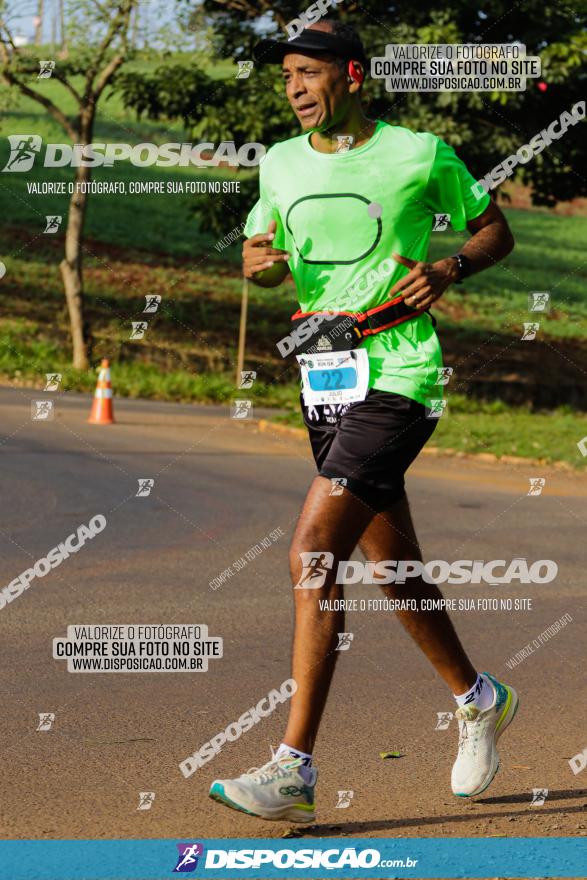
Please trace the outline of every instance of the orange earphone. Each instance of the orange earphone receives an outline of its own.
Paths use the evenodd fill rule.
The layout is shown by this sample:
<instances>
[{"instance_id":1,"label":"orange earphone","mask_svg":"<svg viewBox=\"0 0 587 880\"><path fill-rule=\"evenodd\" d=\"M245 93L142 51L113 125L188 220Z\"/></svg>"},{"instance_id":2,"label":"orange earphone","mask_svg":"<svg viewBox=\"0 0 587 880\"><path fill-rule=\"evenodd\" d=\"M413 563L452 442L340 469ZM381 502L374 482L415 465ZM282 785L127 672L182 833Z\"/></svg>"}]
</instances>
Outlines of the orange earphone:
<instances>
[{"instance_id":1,"label":"orange earphone","mask_svg":"<svg viewBox=\"0 0 587 880\"><path fill-rule=\"evenodd\" d=\"M349 82L354 82L359 84L359 85L363 83L364 79L364 74L362 69L360 65L355 61L352 60L348 62L348 72Z\"/></svg>"}]
</instances>

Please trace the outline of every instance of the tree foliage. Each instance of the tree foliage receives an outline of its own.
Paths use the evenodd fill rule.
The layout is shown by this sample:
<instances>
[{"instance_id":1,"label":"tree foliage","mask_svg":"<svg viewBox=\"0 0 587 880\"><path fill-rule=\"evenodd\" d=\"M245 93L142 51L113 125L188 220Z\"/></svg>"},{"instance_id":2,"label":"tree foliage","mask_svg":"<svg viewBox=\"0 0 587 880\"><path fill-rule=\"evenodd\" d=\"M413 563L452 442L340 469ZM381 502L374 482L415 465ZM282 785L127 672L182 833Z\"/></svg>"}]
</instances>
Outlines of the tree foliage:
<instances>
[{"instance_id":1,"label":"tree foliage","mask_svg":"<svg viewBox=\"0 0 587 880\"><path fill-rule=\"evenodd\" d=\"M549 7L539 0L523 0L515 4L502 0L483 0L473 5L467 0L450 0L439 10L437 2L366 0L360 3L349 0L333 9L329 16L352 24L360 33L369 56L382 56L388 43L510 43L516 41L524 43L528 55L540 55L542 62L541 89L536 80L529 80L524 93L388 93L382 80L368 79L364 91L368 114L417 130L432 131L450 143L478 177L487 172L585 96L587 37L583 28L586 0L580 0L571 7L563 3ZM285 98L277 66L256 67L248 79L218 82L199 98L198 131L226 139L259 140L268 145L299 132ZM252 47L262 33L279 36L285 25L307 5L280 0L202 0L180 0L182 8L196 9L213 33L212 43L218 58L251 59ZM521 179L532 186L534 204L548 204L587 194L587 179L578 171L586 166L583 129L580 123L521 169ZM189 107L185 107L184 118L189 118Z\"/></svg>"}]
</instances>

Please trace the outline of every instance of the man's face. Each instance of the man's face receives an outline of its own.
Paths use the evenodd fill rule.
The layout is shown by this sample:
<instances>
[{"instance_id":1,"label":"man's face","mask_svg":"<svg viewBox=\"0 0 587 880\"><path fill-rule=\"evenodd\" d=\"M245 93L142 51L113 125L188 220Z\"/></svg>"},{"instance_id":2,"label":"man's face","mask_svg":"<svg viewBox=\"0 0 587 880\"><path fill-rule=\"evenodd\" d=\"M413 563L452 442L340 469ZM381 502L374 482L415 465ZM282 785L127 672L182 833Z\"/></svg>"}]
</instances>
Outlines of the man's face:
<instances>
[{"instance_id":1,"label":"man's face","mask_svg":"<svg viewBox=\"0 0 587 880\"><path fill-rule=\"evenodd\" d=\"M304 131L312 129L326 131L336 126L346 115L350 107L351 99L345 67L330 56L319 54L305 54L287 53L284 58L282 70L286 88L286 95Z\"/></svg>"}]
</instances>

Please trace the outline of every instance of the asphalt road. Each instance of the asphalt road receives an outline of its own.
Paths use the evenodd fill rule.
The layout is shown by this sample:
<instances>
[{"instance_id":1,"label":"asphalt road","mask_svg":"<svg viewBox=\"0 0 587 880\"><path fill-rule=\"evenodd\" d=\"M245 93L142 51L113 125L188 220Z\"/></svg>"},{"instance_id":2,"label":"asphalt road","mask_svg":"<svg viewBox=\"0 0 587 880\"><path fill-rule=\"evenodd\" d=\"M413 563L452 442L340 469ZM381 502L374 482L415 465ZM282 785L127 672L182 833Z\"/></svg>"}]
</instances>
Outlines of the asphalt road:
<instances>
[{"instance_id":1,"label":"asphalt road","mask_svg":"<svg viewBox=\"0 0 587 880\"><path fill-rule=\"evenodd\" d=\"M97 513L107 517L105 529L0 611L2 687L3 838L179 838L282 836L289 825L263 822L225 809L206 798L211 778L234 775L269 760L269 745L278 746L288 705L279 707L186 780L178 764L289 677L291 603L287 572L287 544L313 471L305 441L259 433L255 423L232 420L225 409L115 400L117 424L106 428L87 425L90 397L57 395L54 421L32 421L29 401L49 395L22 389L1 389L0 462L2 471L1 586L10 582ZM301 832L305 836L584 836L587 770L574 776L567 760L587 747L584 675L585 614L584 581L586 478L528 468L504 467L422 456L407 481L415 519L428 559L553 559L560 569L553 584L449 587L447 597L531 599L531 610L459 612L453 617L475 664L511 682L519 691L522 708L501 743L502 768L488 792L471 802L450 794L450 769L456 753L456 721L437 731L437 713L454 710L452 698L388 611L357 612L347 615L347 629L355 634L350 650L342 652L317 748L319 824ZM210 661L208 672L71 673L52 654L52 639L65 635L68 624L205 624L224 641L224 657ZM510 672L505 662L566 613L573 621ZM214 591L209 582L276 529L285 533ZM542 496L528 497L528 478L547 476ZM375 587L348 587L347 597L379 597ZM530 805L533 788L549 789L544 805ZM149 496L137 497L138 479L155 480ZM49 730L36 730L41 712L56 716ZM156 792L150 808L139 810L139 792ZM354 792L349 808L336 808L340 790ZM400 751L402 758L381 760L380 751Z\"/></svg>"}]
</instances>

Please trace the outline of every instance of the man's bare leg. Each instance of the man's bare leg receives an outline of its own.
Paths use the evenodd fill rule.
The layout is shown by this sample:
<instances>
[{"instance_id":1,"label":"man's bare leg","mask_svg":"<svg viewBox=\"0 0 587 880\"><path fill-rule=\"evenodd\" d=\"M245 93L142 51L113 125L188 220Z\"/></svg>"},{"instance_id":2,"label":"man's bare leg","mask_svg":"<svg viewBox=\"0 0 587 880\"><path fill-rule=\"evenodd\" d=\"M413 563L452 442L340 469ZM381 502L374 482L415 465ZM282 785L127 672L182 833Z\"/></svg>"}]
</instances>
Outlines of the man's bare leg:
<instances>
[{"instance_id":1,"label":"man's bare leg","mask_svg":"<svg viewBox=\"0 0 587 880\"><path fill-rule=\"evenodd\" d=\"M324 477L316 477L309 489L290 548L290 566L293 585L297 584L303 571L299 553L305 552L329 552L335 555L332 570L328 571L324 585L318 589L294 589L295 621L293 645L292 676L297 683L297 690L291 700L289 718L284 740L287 745L306 753L312 753L319 725L330 687L336 661L337 633L344 631L345 612L320 610L319 601L325 599L339 599L343 597L343 587L334 583L338 561L349 558L362 534L375 514L368 506L345 490L342 495L330 496L332 482Z\"/></svg>"},{"instance_id":2,"label":"man's bare leg","mask_svg":"<svg viewBox=\"0 0 587 880\"><path fill-rule=\"evenodd\" d=\"M331 481L318 476L310 488L291 547L291 572L295 586L303 573L299 553L333 553L333 564L320 588L295 589L295 624L292 674L298 686L290 705L290 716L283 743L294 750L311 755L333 675L336 657L337 633L344 630L344 612L320 610L320 599L342 599L342 587L334 583L337 562L349 558L358 540L367 558L376 561L391 559L420 560L420 554L406 499L378 517L369 507L346 491L340 496L330 496ZM214 780L209 796L226 805L266 819L283 819L306 823L315 820L314 793L318 771L307 762L291 761L292 752L280 750L265 766L233 779ZM467 700L457 711L460 734L458 754L451 773L452 792L459 797L470 797L485 791L500 766L496 740L514 719L519 699L514 690L487 674L481 679L490 689L491 704L484 708ZM463 695L477 680L476 673L462 647L446 612L398 612L400 621L454 693ZM389 597L442 598L438 587L413 577L411 585L388 585L383 589ZM469 736L469 728L474 725L474 733Z\"/></svg>"},{"instance_id":3,"label":"man's bare leg","mask_svg":"<svg viewBox=\"0 0 587 880\"><path fill-rule=\"evenodd\" d=\"M397 616L408 633L427 657L454 694L463 694L476 683L477 674L462 646L447 612L442 611L397 611ZM405 497L390 509L372 519L359 541L359 545L367 560L373 561L394 560L421 560L421 554L411 517L408 501ZM407 583L402 585L390 584L382 588L385 594L393 599L416 598L419 604L421 599L441 599L442 594L436 585L427 583L420 577L410 577Z\"/></svg>"}]
</instances>

